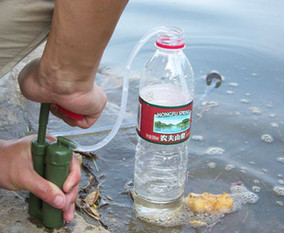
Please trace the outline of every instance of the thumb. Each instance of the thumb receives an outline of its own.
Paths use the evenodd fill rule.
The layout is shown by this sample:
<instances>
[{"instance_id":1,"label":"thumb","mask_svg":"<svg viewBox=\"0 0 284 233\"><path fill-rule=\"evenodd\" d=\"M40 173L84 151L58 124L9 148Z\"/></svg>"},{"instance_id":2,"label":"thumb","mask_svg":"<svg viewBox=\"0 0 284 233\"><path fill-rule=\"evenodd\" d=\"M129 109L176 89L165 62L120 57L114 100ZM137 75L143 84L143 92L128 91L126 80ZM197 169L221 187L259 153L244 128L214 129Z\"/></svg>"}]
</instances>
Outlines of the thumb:
<instances>
[{"instance_id":1,"label":"thumb","mask_svg":"<svg viewBox=\"0 0 284 233\"><path fill-rule=\"evenodd\" d=\"M61 190L61 189L51 182L46 180L39 175L35 172L34 173L32 179L29 179L29 182L26 183L25 188L45 202L54 207L59 209L63 209L65 207L66 203L66 199L65 195Z\"/></svg>"}]
</instances>

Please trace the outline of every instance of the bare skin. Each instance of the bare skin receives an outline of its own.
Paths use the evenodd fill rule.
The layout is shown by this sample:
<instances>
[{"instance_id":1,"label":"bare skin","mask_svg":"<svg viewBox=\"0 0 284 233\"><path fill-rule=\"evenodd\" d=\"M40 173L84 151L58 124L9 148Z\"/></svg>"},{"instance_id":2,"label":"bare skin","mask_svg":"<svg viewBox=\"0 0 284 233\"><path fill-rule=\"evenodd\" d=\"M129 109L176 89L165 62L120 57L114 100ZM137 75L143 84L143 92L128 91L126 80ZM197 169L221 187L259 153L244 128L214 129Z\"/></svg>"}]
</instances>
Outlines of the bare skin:
<instances>
[{"instance_id":1,"label":"bare skin","mask_svg":"<svg viewBox=\"0 0 284 233\"><path fill-rule=\"evenodd\" d=\"M22 190L28 190L35 194L43 200L51 205L64 211L64 219L68 222L72 221L74 213L74 203L76 199L78 191L78 186L81 174L80 169L80 165L76 157L74 155L70 167L70 173L63 187L63 192L56 186L50 182L44 179L34 171L33 166L31 152L31 141L37 136L35 135L8 141L0 140L0 146L1 150L0 157L1 162L0 167L1 174L0 179L0 187L6 189L15 191ZM46 137L51 141L57 140L51 136Z\"/></svg>"},{"instance_id":2,"label":"bare skin","mask_svg":"<svg viewBox=\"0 0 284 233\"><path fill-rule=\"evenodd\" d=\"M51 31L42 58L27 65L19 75L19 82L22 93L28 98L32 100L44 103L56 103L72 112L84 115L83 119L79 121L75 121L60 112L54 104L51 111L71 126L78 126L82 128L88 128L98 119L106 103L106 96L102 90L94 82L95 76L104 50L113 32L117 22L127 2L126 0L90 0L84 1L84 5L80 0L67 1L69 0L56 1Z\"/></svg>"},{"instance_id":3,"label":"bare skin","mask_svg":"<svg viewBox=\"0 0 284 233\"><path fill-rule=\"evenodd\" d=\"M18 78L21 91L26 98L41 103L52 103L51 110L53 114L62 119L69 125L87 128L94 124L102 112L107 100L106 95L94 81L95 77L103 52L128 1L124 0L85 0L83 5L81 0L56 0L50 34L42 57L27 64L20 73ZM68 222L72 221L74 214L74 205L78 192L78 186L81 176L79 163L74 156L70 167L71 171L63 187L63 192L53 184L42 178L33 170L31 152L31 143L34 136L29 136L21 139L9 141L0 140L0 187L11 190L19 190L24 189L30 191L51 205L64 211L64 219ZM57 108L56 103L72 112L84 115L83 119L78 121L73 120L64 114Z\"/></svg>"}]
</instances>

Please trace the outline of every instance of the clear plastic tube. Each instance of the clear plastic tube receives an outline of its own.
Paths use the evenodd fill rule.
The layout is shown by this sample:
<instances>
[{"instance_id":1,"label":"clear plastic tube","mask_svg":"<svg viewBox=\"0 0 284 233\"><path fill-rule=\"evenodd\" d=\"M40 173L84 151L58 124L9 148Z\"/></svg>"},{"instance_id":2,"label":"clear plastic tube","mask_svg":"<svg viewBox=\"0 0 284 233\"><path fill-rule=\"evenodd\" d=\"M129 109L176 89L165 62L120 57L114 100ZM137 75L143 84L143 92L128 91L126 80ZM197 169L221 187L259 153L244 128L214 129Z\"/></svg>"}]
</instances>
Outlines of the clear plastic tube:
<instances>
[{"instance_id":1,"label":"clear plastic tube","mask_svg":"<svg viewBox=\"0 0 284 233\"><path fill-rule=\"evenodd\" d=\"M128 59L126 67L125 74L123 80L123 84L122 95L121 100L120 111L115 124L112 129L106 137L101 141L96 144L87 146L85 146L78 144L77 149L81 151L95 151L102 148L112 140L118 131L122 123L123 119L126 109L128 96L129 82L130 69L133 61L136 56L141 49L149 39L150 39L157 34L161 33L165 33L169 34L169 36L174 33L170 27L160 26L162 27L158 27L151 30L142 37L136 45L132 51ZM74 132L68 132L69 136L81 134L82 135L93 133L89 131L97 132L97 130L95 129L91 129L87 131L80 130L79 134L77 129L74 134ZM52 133L55 135L60 135L57 133Z\"/></svg>"}]
</instances>

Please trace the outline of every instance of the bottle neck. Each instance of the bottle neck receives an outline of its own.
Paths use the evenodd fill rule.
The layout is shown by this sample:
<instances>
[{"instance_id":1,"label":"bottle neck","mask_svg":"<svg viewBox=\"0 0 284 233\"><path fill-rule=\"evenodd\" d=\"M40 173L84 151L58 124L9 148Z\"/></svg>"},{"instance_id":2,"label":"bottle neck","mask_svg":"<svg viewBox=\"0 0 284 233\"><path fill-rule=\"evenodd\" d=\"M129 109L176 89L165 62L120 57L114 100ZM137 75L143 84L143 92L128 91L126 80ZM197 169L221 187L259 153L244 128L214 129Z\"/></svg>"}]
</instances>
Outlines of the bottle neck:
<instances>
[{"instance_id":1,"label":"bottle neck","mask_svg":"<svg viewBox=\"0 0 284 233\"><path fill-rule=\"evenodd\" d=\"M164 31L160 33L156 41L156 46L163 49L173 50L177 50L182 49L185 47L184 37L184 33L182 29L178 27L169 27L167 31Z\"/></svg>"}]
</instances>

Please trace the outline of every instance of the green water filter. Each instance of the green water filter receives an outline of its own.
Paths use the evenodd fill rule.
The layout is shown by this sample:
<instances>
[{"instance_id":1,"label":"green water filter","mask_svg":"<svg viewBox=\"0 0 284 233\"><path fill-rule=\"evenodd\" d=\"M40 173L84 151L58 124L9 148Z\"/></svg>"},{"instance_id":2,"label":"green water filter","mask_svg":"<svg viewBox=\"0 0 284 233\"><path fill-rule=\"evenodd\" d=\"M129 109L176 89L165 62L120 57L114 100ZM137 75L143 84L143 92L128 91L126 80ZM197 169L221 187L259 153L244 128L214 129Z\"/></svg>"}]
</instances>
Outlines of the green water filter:
<instances>
[{"instance_id":1,"label":"green water filter","mask_svg":"<svg viewBox=\"0 0 284 233\"><path fill-rule=\"evenodd\" d=\"M34 139L32 143L32 153L34 169L39 175L43 177L44 175L44 159L46 147L48 144L47 142L43 144L39 143L38 143L37 139ZM29 195L29 204L28 213L32 216L37 217L35 218L41 219L42 204L42 200L33 194L31 192Z\"/></svg>"},{"instance_id":2,"label":"green water filter","mask_svg":"<svg viewBox=\"0 0 284 233\"><path fill-rule=\"evenodd\" d=\"M63 137L58 137L56 142L49 144L46 149L45 160L45 175L44 173L45 179L50 181L56 185L61 189L63 188L63 185L69 173L69 167L72 160L72 153L73 155L72 149L77 146L70 140ZM42 212L42 221L43 225L49 228L58 228L62 227L64 223L62 210L57 209L44 202L43 201Z\"/></svg>"},{"instance_id":3,"label":"green water filter","mask_svg":"<svg viewBox=\"0 0 284 233\"><path fill-rule=\"evenodd\" d=\"M44 177L44 160L46 148L48 144L48 143L45 138L47 124L48 122L50 104L41 104L39 120L38 138L34 139L32 143L32 149L31 147L34 170L41 176ZM29 196L29 203L28 212L30 215L35 217L41 220L42 212L42 200L35 196L34 194L30 193Z\"/></svg>"}]
</instances>

